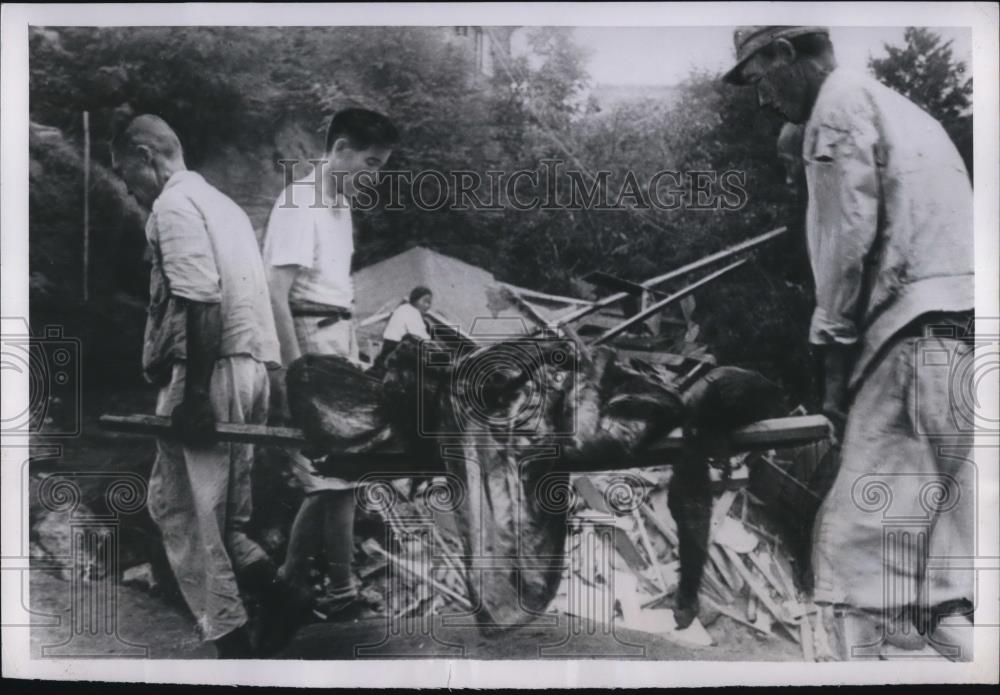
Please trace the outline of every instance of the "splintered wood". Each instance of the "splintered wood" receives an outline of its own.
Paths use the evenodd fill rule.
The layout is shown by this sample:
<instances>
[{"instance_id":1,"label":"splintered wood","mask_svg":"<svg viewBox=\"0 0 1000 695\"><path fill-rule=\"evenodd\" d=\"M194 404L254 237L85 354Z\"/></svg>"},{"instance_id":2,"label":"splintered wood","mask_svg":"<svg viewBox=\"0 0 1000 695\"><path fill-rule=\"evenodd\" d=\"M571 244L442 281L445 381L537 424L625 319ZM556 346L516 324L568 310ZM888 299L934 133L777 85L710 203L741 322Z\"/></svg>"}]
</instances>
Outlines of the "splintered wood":
<instances>
[{"instance_id":1,"label":"splintered wood","mask_svg":"<svg viewBox=\"0 0 1000 695\"><path fill-rule=\"evenodd\" d=\"M742 486L746 476L729 475L714 486L724 488L714 496L708 554L701 589L701 616L689 628L677 630L670 603L679 583L678 539L676 525L666 504L671 470L647 470L633 474L577 476L573 481L577 503L567 544L567 565L560 593L551 609L595 623L609 622L625 628L658 634L668 639L696 646L726 646L713 640L703 625L722 614L766 640L775 634L801 645L805 659L815 658L811 636L810 607L800 602L792 577L791 565L780 539L764 529L763 509ZM611 497L630 499L626 510L609 503ZM621 494L621 485L630 485L633 491L626 496ZM745 463L744 457L734 457L731 463L737 467Z\"/></svg>"},{"instance_id":2,"label":"splintered wood","mask_svg":"<svg viewBox=\"0 0 1000 695\"><path fill-rule=\"evenodd\" d=\"M701 613L688 628L677 630L672 605L680 574L677 527L666 502L672 469L662 468L603 475L573 476L572 483L574 493L565 549L566 560L561 587L548 611L609 631L617 627L651 633L688 646L723 648L733 630L746 630L762 639L788 639L800 645L805 659L815 659L816 650L812 638L815 607L800 601L786 547L767 527L763 505L748 492L738 468L746 464L745 457L735 457L729 462L738 469L715 481L709 545L700 594ZM368 539L361 543L372 567L362 572L362 581L369 584L380 579L390 615L400 619L427 619L435 613L472 611L474 607L467 588L461 541L448 514L433 509L419 493L401 496L391 508L379 511L388 528L384 540ZM732 622L713 629L714 639L705 628L723 615Z\"/></svg>"}]
</instances>

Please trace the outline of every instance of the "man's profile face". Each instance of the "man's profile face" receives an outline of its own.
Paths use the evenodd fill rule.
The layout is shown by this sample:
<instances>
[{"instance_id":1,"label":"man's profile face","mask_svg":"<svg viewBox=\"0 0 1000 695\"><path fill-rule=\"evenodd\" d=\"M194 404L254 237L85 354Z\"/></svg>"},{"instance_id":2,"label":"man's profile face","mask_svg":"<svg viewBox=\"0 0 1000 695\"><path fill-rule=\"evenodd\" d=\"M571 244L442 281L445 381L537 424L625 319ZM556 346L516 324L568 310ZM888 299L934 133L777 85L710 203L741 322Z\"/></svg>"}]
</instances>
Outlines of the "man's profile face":
<instances>
[{"instance_id":1,"label":"man's profile face","mask_svg":"<svg viewBox=\"0 0 1000 695\"><path fill-rule=\"evenodd\" d=\"M369 186L374 185L373 175L384 167L392 152L390 148L375 146L356 150L346 138L340 138L335 143L328 155L330 162L330 171L338 184L338 188L346 197L353 197L362 181Z\"/></svg>"},{"instance_id":2,"label":"man's profile face","mask_svg":"<svg viewBox=\"0 0 1000 695\"><path fill-rule=\"evenodd\" d=\"M426 314L430 309L432 305L432 294L426 294L417 299L414 305L422 314Z\"/></svg>"},{"instance_id":3,"label":"man's profile face","mask_svg":"<svg viewBox=\"0 0 1000 695\"><path fill-rule=\"evenodd\" d=\"M772 55L765 55L765 51L759 51L745 65L742 72L744 79L756 88L759 106L772 109L789 122L802 124L807 120L809 108L807 103L808 83L799 64L795 60L795 53L789 42L783 40L775 43L781 48Z\"/></svg>"},{"instance_id":4,"label":"man's profile face","mask_svg":"<svg viewBox=\"0 0 1000 695\"><path fill-rule=\"evenodd\" d=\"M139 204L146 208L150 208L160 192L155 170L152 163L152 156L147 148L139 148L124 152L112 152L112 169L125 183L129 195L133 196Z\"/></svg>"}]
</instances>

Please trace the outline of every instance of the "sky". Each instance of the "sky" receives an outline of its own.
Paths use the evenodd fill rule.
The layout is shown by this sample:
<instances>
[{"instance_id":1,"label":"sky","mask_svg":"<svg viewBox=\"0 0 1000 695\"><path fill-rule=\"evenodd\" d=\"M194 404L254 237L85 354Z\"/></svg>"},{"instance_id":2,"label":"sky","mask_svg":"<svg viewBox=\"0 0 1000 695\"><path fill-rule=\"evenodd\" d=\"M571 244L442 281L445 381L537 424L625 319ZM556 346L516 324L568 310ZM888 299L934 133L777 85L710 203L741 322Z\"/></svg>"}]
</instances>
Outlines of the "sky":
<instances>
[{"instance_id":1,"label":"sky","mask_svg":"<svg viewBox=\"0 0 1000 695\"><path fill-rule=\"evenodd\" d=\"M594 83L621 85L669 85L678 83L694 68L723 71L733 63L732 27L718 26L694 27L575 27L574 31L577 42L592 49L588 68ZM831 27L831 37L840 66L864 71L869 55L884 56L883 43L902 45L904 27ZM956 58L971 64L972 29L960 27L943 27L933 29L947 40L953 40L952 48Z\"/></svg>"}]
</instances>

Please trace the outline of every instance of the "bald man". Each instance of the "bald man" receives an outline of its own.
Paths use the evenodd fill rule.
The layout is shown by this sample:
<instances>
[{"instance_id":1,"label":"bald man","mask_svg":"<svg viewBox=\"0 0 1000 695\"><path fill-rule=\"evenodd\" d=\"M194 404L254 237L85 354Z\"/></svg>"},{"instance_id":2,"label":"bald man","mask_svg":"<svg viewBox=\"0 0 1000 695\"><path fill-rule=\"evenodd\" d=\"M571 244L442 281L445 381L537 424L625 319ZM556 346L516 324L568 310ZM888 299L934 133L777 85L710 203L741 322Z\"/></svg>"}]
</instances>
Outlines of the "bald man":
<instances>
[{"instance_id":1,"label":"bald man","mask_svg":"<svg viewBox=\"0 0 1000 695\"><path fill-rule=\"evenodd\" d=\"M268 366L277 368L280 358L265 274L254 230L246 214L231 200L185 166L181 144L169 125L154 115L136 117L112 143L113 166L138 202L151 210L145 232L153 253L149 309L143 353L143 368L148 381L160 387L155 413L171 417L174 436L157 440L157 455L149 483L149 512L160 528L169 561L203 638L215 642L220 658L239 658L254 655L246 627L248 617L236 579L246 589L268 592L275 584L275 568L261 547L245 534L251 511L250 470L254 451L251 445L213 443L214 422L265 423L269 396Z\"/></svg>"}]
</instances>

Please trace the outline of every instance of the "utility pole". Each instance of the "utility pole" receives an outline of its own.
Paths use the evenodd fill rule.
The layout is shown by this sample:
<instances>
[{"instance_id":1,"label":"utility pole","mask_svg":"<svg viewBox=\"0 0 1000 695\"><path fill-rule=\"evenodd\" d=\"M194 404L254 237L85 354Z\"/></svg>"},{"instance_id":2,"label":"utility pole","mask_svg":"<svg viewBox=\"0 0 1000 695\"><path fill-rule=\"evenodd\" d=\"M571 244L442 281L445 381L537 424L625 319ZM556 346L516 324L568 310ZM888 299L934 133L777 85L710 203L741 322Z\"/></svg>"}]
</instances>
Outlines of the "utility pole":
<instances>
[{"instance_id":1,"label":"utility pole","mask_svg":"<svg viewBox=\"0 0 1000 695\"><path fill-rule=\"evenodd\" d=\"M89 247L90 243L89 216L90 165L90 143L89 112L85 110L83 114L84 147L83 158L83 165L84 169L83 176L84 181L83 200L83 297L85 302L89 300Z\"/></svg>"}]
</instances>

